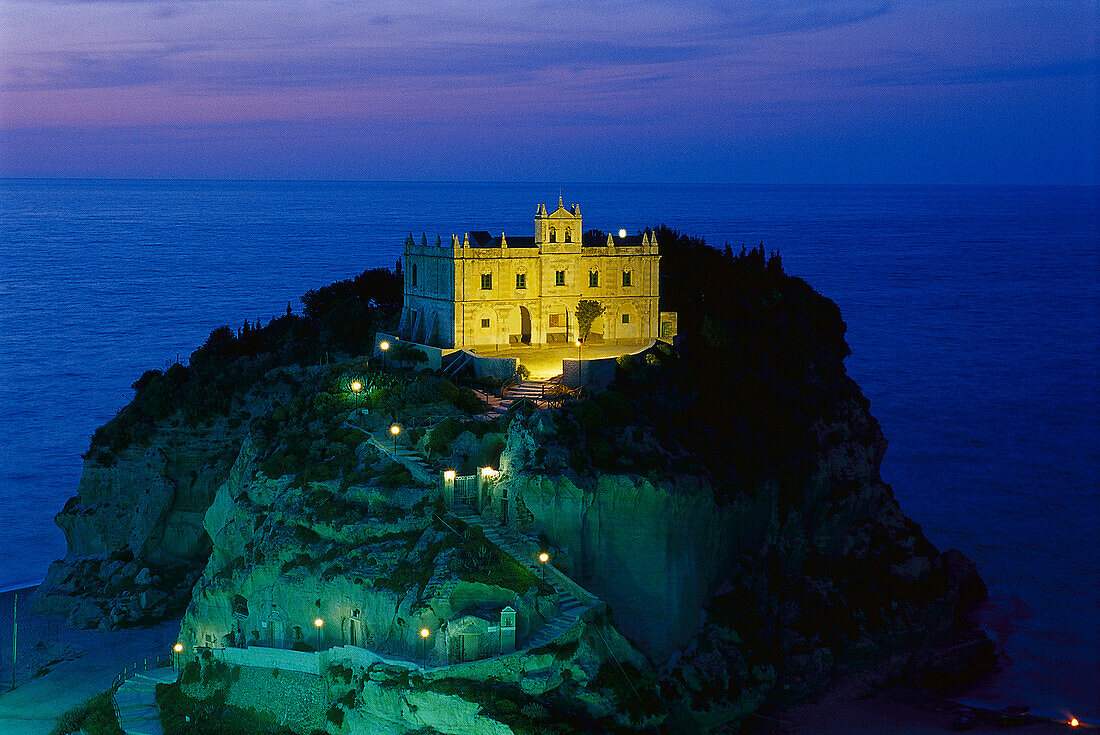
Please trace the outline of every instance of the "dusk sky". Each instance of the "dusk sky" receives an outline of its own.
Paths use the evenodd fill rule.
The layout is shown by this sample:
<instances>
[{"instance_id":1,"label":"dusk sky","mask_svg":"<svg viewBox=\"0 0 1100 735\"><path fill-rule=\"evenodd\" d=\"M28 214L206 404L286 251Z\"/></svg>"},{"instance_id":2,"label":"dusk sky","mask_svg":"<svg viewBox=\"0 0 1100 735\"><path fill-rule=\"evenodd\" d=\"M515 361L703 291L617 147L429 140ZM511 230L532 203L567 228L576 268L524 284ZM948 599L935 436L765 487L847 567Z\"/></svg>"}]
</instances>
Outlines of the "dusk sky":
<instances>
[{"instance_id":1,"label":"dusk sky","mask_svg":"<svg viewBox=\"0 0 1100 735\"><path fill-rule=\"evenodd\" d=\"M639 1L527 3L291 2L284 0L0 0L0 176L147 177L785 183L1098 183L1097 7L1096 1L766 0L761 2Z\"/></svg>"}]
</instances>

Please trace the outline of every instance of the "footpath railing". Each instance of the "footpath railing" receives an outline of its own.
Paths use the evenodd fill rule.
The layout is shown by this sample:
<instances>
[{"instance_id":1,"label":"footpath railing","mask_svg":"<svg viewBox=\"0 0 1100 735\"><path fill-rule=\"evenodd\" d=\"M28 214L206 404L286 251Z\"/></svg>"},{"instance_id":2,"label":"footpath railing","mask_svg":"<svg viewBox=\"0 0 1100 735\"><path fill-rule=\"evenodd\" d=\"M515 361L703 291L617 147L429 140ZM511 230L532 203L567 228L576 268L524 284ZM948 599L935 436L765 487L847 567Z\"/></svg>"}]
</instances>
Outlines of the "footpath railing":
<instances>
[{"instance_id":1,"label":"footpath railing","mask_svg":"<svg viewBox=\"0 0 1100 735\"><path fill-rule=\"evenodd\" d=\"M147 657L133 662L124 667L114 678L110 689L112 693L111 701L116 719L121 725L121 713L113 694L135 673L161 667L171 662L172 654L160 654L156 656Z\"/></svg>"},{"instance_id":2,"label":"footpath railing","mask_svg":"<svg viewBox=\"0 0 1100 735\"><path fill-rule=\"evenodd\" d=\"M128 665L117 674L112 683L111 689L116 689L129 678L131 675L140 671L147 671L154 668L160 668L162 665L171 663L172 654L161 654L156 656L148 657L135 661Z\"/></svg>"}]
</instances>

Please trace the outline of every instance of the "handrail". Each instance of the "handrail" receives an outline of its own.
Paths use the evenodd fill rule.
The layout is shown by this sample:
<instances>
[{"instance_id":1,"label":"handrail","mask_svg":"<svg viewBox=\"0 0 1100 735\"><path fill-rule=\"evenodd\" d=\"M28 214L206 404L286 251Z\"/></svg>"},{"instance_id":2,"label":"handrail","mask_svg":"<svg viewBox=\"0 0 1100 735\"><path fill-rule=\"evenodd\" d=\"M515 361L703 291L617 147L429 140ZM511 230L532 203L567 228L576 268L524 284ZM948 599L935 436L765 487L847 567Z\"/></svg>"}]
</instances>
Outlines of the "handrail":
<instances>
[{"instance_id":1,"label":"handrail","mask_svg":"<svg viewBox=\"0 0 1100 735\"><path fill-rule=\"evenodd\" d=\"M110 690L112 691L111 702L116 719L121 727L121 713L114 695L124 682L129 679L131 674L141 671L147 671L171 660L171 654L158 654L160 655L145 658L132 662L125 667L114 677Z\"/></svg>"},{"instance_id":2,"label":"handrail","mask_svg":"<svg viewBox=\"0 0 1100 735\"><path fill-rule=\"evenodd\" d=\"M156 656L147 657L130 663L117 674L112 683L111 689L116 689L129 678L131 674L140 671L147 671L152 668L157 668L162 664L171 661L171 654L160 654Z\"/></svg>"},{"instance_id":3,"label":"handrail","mask_svg":"<svg viewBox=\"0 0 1100 735\"><path fill-rule=\"evenodd\" d=\"M461 538L462 534L458 532L455 528L445 521L437 512L433 510L433 515L441 522L445 525L453 532Z\"/></svg>"}]
</instances>

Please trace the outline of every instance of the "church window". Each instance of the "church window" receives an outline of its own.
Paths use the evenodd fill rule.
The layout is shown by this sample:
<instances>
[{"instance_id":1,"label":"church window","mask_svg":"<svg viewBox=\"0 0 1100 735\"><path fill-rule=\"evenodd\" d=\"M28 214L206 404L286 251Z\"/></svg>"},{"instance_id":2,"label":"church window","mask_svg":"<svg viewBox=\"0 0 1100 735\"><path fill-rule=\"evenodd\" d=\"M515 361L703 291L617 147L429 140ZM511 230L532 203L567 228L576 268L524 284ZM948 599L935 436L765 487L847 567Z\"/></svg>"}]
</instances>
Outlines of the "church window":
<instances>
[{"instance_id":1,"label":"church window","mask_svg":"<svg viewBox=\"0 0 1100 735\"><path fill-rule=\"evenodd\" d=\"M550 227L549 232L549 242L553 243L557 242L556 237L556 227Z\"/></svg>"},{"instance_id":2,"label":"church window","mask_svg":"<svg viewBox=\"0 0 1100 735\"><path fill-rule=\"evenodd\" d=\"M411 279L411 285L416 288L418 280L417 264L413 263L411 267L410 275Z\"/></svg>"},{"instance_id":3,"label":"church window","mask_svg":"<svg viewBox=\"0 0 1100 735\"><path fill-rule=\"evenodd\" d=\"M565 280L566 272L563 270L557 270L555 276L555 286L565 286Z\"/></svg>"},{"instance_id":4,"label":"church window","mask_svg":"<svg viewBox=\"0 0 1100 735\"><path fill-rule=\"evenodd\" d=\"M484 328L489 328L490 324L490 319L488 318L485 318L481 319L481 327Z\"/></svg>"},{"instance_id":5,"label":"church window","mask_svg":"<svg viewBox=\"0 0 1100 735\"><path fill-rule=\"evenodd\" d=\"M492 273L482 273L481 276L481 290L492 290Z\"/></svg>"},{"instance_id":6,"label":"church window","mask_svg":"<svg viewBox=\"0 0 1100 735\"><path fill-rule=\"evenodd\" d=\"M564 240L567 244L568 243L572 242L571 233L571 229L566 227Z\"/></svg>"},{"instance_id":7,"label":"church window","mask_svg":"<svg viewBox=\"0 0 1100 735\"><path fill-rule=\"evenodd\" d=\"M594 288L599 286L599 275L598 271L591 271L589 275L589 282L590 288Z\"/></svg>"},{"instance_id":8,"label":"church window","mask_svg":"<svg viewBox=\"0 0 1100 735\"><path fill-rule=\"evenodd\" d=\"M628 324L630 323L629 314L627 313L623 313L621 317L622 324Z\"/></svg>"},{"instance_id":9,"label":"church window","mask_svg":"<svg viewBox=\"0 0 1100 735\"><path fill-rule=\"evenodd\" d=\"M624 270L622 276L622 287L631 287L632 283L631 281L632 275L630 270Z\"/></svg>"},{"instance_id":10,"label":"church window","mask_svg":"<svg viewBox=\"0 0 1100 735\"><path fill-rule=\"evenodd\" d=\"M526 289L526 275L523 273L516 273L516 289Z\"/></svg>"}]
</instances>

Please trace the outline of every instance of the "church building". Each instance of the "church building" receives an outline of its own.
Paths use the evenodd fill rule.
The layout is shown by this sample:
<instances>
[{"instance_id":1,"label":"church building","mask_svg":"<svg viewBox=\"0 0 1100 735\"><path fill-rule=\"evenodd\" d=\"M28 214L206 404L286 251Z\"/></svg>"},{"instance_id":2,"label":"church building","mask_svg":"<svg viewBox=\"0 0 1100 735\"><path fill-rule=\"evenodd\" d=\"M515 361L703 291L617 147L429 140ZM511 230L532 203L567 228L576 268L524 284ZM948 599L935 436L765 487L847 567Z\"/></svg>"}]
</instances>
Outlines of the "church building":
<instances>
[{"instance_id":1,"label":"church building","mask_svg":"<svg viewBox=\"0 0 1100 735\"><path fill-rule=\"evenodd\" d=\"M566 209L559 196L559 208L548 214L545 205L538 204L533 236L492 236L488 231L471 231L445 245L425 245L407 239L404 251L404 305L398 336L402 339L446 349L491 348L525 345L565 345L579 338L575 314L577 303L584 298L598 301L607 309L593 325L586 342L633 344L660 337L672 338L675 315L667 315L663 329L659 305L659 255L656 237L648 232L631 236L622 231L602 237L585 237L579 205Z\"/></svg>"}]
</instances>

